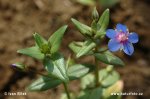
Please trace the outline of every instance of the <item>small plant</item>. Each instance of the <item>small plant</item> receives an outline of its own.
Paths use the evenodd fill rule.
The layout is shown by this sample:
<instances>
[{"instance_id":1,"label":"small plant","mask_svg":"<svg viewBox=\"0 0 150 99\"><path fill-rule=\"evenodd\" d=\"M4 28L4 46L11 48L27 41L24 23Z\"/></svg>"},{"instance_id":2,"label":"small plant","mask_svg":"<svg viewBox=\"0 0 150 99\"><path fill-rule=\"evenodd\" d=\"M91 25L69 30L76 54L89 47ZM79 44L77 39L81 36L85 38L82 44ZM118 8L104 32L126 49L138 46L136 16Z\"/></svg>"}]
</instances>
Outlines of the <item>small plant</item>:
<instances>
[{"instance_id":1,"label":"small plant","mask_svg":"<svg viewBox=\"0 0 150 99\"><path fill-rule=\"evenodd\" d=\"M32 91L44 91L56 87L61 84L65 85L64 86L65 92L67 94L61 94L61 99L119 99L122 97L119 95L114 96L110 93L121 92L123 88L123 83L120 79L119 74L114 70L114 66L124 66L124 62L118 57L111 52L121 49L128 55L132 55L134 49L132 43L138 43L138 35L135 33L129 33L129 32L126 26L118 23L115 30L111 29L107 29L109 22L109 18L110 20L109 13L110 15L109 9L106 9L100 18L97 11L95 7L92 13L92 18L93 20L90 27L72 18L71 20L76 27L85 38L84 41L74 41L69 44L70 49L76 54L76 58L80 58L84 57L89 56L93 57L95 61L94 64L90 63L80 63L72 62L72 57L70 57L65 61L64 57L59 50L63 36L68 26L63 26L50 36L49 40L44 39L43 37L36 33L34 35L35 42L35 46L29 48L21 49L16 52L27 55L36 59L42 61L44 67L48 74L44 74L36 72L42 76L36 80L30 85L27 88L27 90ZM69 82L73 80L78 80L76 79L81 79L81 92L77 95L69 91L68 86ZM12 64L21 70L25 71L29 70L28 67L21 63ZM102 46L102 42L106 35L110 40L107 46ZM100 69L100 63L106 64L106 68Z\"/></svg>"}]
</instances>

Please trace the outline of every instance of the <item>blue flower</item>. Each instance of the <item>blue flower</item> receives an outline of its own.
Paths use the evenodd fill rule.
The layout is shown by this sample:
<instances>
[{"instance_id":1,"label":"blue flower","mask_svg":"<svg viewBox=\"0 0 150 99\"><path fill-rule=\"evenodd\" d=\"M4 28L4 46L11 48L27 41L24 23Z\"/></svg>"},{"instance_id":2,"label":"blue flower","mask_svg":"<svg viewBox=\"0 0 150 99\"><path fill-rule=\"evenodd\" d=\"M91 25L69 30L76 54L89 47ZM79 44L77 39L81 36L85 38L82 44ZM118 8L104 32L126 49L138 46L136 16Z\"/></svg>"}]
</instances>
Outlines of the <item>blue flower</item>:
<instances>
[{"instance_id":1,"label":"blue flower","mask_svg":"<svg viewBox=\"0 0 150 99\"><path fill-rule=\"evenodd\" d=\"M129 33L128 28L127 29L126 25L121 24L117 24L116 29L108 29L106 32L106 36L111 39L110 40L108 43L108 47L110 51L114 52L119 50L120 49L124 51L127 55L132 55L134 51L134 48L132 43L137 43L139 41L139 37L138 37L137 33L133 32Z\"/></svg>"}]
</instances>

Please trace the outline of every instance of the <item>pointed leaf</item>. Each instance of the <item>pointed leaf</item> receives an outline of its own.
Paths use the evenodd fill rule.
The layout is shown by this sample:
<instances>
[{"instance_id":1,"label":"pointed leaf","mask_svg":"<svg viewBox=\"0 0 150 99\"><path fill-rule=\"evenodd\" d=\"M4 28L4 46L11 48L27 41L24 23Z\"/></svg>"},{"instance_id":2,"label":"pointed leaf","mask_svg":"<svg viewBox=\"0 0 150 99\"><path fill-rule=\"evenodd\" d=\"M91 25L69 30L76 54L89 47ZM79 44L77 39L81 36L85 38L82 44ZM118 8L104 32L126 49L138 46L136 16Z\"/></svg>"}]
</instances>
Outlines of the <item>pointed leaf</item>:
<instances>
[{"instance_id":1,"label":"pointed leaf","mask_svg":"<svg viewBox=\"0 0 150 99\"><path fill-rule=\"evenodd\" d=\"M23 54L24 54L31 57L41 60L44 59L44 54L42 53L41 52L37 46L35 46L33 47L27 48L18 50L17 52Z\"/></svg>"},{"instance_id":2,"label":"pointed leaf","mask_svg":"<svg viewBox=\"0 0 150 99\"><path fill-rule=\"evenodd\" d=\"M34 33L36 34L32 34L34 35L34 40L35 38L36 44L37 44L39 48L43 48L41 47L45 44L47 44L47 41L41 36L37 33Z\"/></svg>"},{"instance_id":3,"label":"pointed leaf","mask_svg":"<svg viewBox=\"0 0 150 99\"><path fill-rule=\"evenodd\" d=\"M62 81L58 79L54 78L44 77L46 76L42 76L39 78L27 87L27 90L32 91L43 91L47 90L51 88L53 88L57 86L62 83Z\"/></svg>"},{"instance_id":4,"label":"pointed leaf","mask_svg":"<svg viewBox=\"0 0 150 99\"><path fill-rule=\"evenodd\" d=\"M73 79L77 79L82 77L89 73L91 71L90 68L91 66L91 68L95 66L91 65L90 66L86 64L76 64L74 65L69 67L67 71L69 77Z\"/></svg>"},{"instance_id":5,"label":"pointed leaf","mask_svg":"<svg viewBox=\"0 0 150 99\"><path fill-rule=\"evenodd\" d=\"M124 66L124 62L119 58L113 55L111 52L107 51L103 53L95 53L95 57L99 60L107 64L116 65Z\"/></svg>"},{"instance_id":6,"label":"pointed leaf","mask_svg":"<svg viewBox=\"0 0 150 99\"><path fill-rule=\"evenodd\" d=\"M99 71L99 78L100 76L99 80L101 85L105 87L111 86L112 85L118 81L120 77L118 73L117 72L113 70L111 71L107 71L107 69L103 69Z\"/></svg>"},{"instance_id":7,"label":"pointed leaf","mask_svg":"<svg viewBox=\"0 0 150 99\"><path fill-rule=\"evenodd\" d=\"M81 33L85 36L87 35L91 36L92 35L91 28L88 26L84 24L83 24L76 20L72 18L73 19L71 19L74 24L76 27L80 32Z\"/></svg>"},{"instance_id":8,"label":"pointed leaf","mask_svg":"<svg viewBox=\"0 0 150 99\"><path fill-rule=\"evenodd\" d=\"M106 32L105 32L109 23L109 18L110 20L109 16L109 12L110 14L109 9L106 9L103 13L99 20L97 24L98 24L99 28L99 29L96 34L96 38L97 37L103 34L106 34Z\"/></svg>"},{"instance_id":9,"label":"pointed leaf","mask_svg":"<svg viewBox=\"0 0 150 99\"><path fill-rule=\"evenodd\" d=\"M88 53L96 46L95 42L91 41L93 40L88 40L86 41L85 41L84 45L82 47L79 51L77 55L75 56L78 58L82 56L87 54Z\"/></svg>"},{"instance_id":10,"label":"pointed leaf","mask_svg":"<svg viewBox=\"0 0 150 99\"><path fill-rule=\"evenodd\" d=\"M72 42L69 44L69 48L76 54L78 53L83 45L83 42L79 42L75 43L77 42ZM76 43L80 43L80 45L78 44Z\"/></svg>"},{"instance_id":11,"label":"pointed leaf","mask_svg":"<svg viewBox=\"0 0 150 99\"><path fill-rule=\"evenodd\" d=\"M81 87L82 89L89 88L93 88L95 84L94 83L94 79L95 79L93 74L90 73L88 74L81 79Z\"/></svg>"},{"instance_id":12,"label":"pointed leaf","mask_svg":"<svg viewBox=\"0 0 150 99\"><path fill-rule=\"evenodd\" d=\"M57 52L59 49L63 36L67 28L67 25L66 25L64 26L63 26L57 30L54 34L51 34L53 35L49 38L48 43L51 49L51 51L49 52L53 53Z\"/></svg>"},{"instance_id":13,"label":"pointed leaf","mask_svg":"<svg viewBox=\"0 0 150 99\"><path fill-rule=\"evenodd\" d=\"M100 29L101 31L105 31L106 30L109 23L109 18L110 20L109 16L110 12L109 13L109 9L106 9L101 16L97 24L98 24L100 25Z\"/></svg>"},{"instance_id":14,"label":"pointed leaf","mask_svg":"<svg viewBox=\"0 0 150 99\"><path fill-rule=\"evenodd\" d=\"M51 60L49 57L45 57L43 63L45 67L45 68L48 72L50 74L60 79L65 82L69 81L68 80L68 76L67 76L65 64L64 59L62 55L58 53L56 53L52 55L51 58Z\"/></svg>"}]
</instances>

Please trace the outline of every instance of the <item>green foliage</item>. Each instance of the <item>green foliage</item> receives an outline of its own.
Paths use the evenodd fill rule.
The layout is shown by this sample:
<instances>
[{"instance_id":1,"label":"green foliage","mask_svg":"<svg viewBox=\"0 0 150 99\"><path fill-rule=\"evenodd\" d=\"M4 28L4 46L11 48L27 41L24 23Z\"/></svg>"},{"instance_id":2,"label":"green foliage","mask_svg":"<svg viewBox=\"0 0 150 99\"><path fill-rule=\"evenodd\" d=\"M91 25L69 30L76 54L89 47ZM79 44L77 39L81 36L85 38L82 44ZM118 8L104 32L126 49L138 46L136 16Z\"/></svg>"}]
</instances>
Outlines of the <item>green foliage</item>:
<instances>
[{"instance_id":1,"label":"green foliage","mask_svg":"<svg viewBox=\"0 0 150 99\"><path fill-rule=\"evenodd\" d=\"M51 49L50 50L51 53L54 53L58 51L62 40L64 34L67 28L67 25L63 26L60 28L52 35L51 36L48 41L48 43Z\"/></svg>"},{"instance_id":2,"label":"green foliage","mask_svg":"<svg viewBox=\"0 0 150 99\"><path fill-rule=\"evenodd\" d=\"M56 78L49 77L49 75L46 76L48 77L42 76L35 81L27 87L27 90L30 91L43 91L47 90L51 88L53 88L57 86L62 83L62 81Z\"/></svg>"},{"instance_id":3,"label":"green foliage","mask_svg":"<svg viewBox=\"0 0 150 99\"><path fill-rule=\"evenodd\" d=\"M93 88L94 86L94 75L90 74L88 74L82 78L81 81L81 88L84 89L89 88Z\"/></svg>"},{"instance_id":4,"label":"green foliage","mask_svg":"<svg viewBox=\"0 0 150 99\"><path fill-rule=\"evenodd\" d=\"M23 49L16 51L19 53L32 57L40 60L44 59L44 55L45 54L41 53L40 49L36 46L34 46L32 47Z\"/></svg>"},{"instance_id":5,"label":"green foliage","mask_svg":"<svg viewBox=\"0 0 150 99\"><path fill-rule=\"evenodd\" d=\"M100 87L92 89L88 90L90 89L88 89L81 93L79 97L79 98L76 99L101 99L102 95L102 93L103 89Z\"/></svg>"},{"instance_id":6,"label":"green foliage","mask_svg":"<svg viewBox=\"0 0 150 99\"><path fill-rule=\"evenodd\" d=\"M95 37L98 37L106 34L106 32L105 32L109 23L109 21L110 17L108 16L110 16L109 14L109 12L110 14L109 9L106 9L103 13L101 17L99 19L97 23L97 28L98 26L97 31Z\"/></svg>"},{"instance_id":7,"label":"green foliage","mask_svg":"<svg viewBox=\"0 0 150 99\"><path fill-rule=\"evenodd\" d=\"M94 55L98 60L107 64L114 65L124 66L124 62L119 58L118 57L113 55L111 52L107 51L106 52L100 53L95 53L95 55Z\"/></svg>"},{"instance_id":8,"label":"green foliage","mask_svg":"<svg viewBox=\"0 0 150 99\"><path fill-rule=\"evenodd\" d=\"M111 7L115 5L115 4L119 2L119 0L99 0L100 5L102 5L104 7Z\"/></svg>"},{"instance_id":9,"label":"green foliage","mask_svg":"<svg viewBox=\"0 0 150 99\"><path fill-rule=\"evenodd\" d=\"M75 53L77 58L78 58L85 55L92 54L93 53L92 49L96 46L95 42L92 41L92 40L88 40L84 42L73 42L69 44L69 48Z\"/></svg>"},{"instance_id":10,"label":"green foliage","mask_svg":"<svg viewBox=\"0 0 150 99\"><path fill-rule=\"evenodd\" d=\"M80 32L82 34L85 36L92 36L91 28L88 26L84 24L83 24L80 22L72 18L71 20L76 27Z\"/></svg>"},{"instance_id":11,"label":"green foliage","mask_svg":"<svg viewBox=\"0 0 150 99\"><path fill-rule=\"evenodd\" d=\"M60 79L65 82L68 82L69 78L68 78L66 69L65 62L63 57L60 53L56 53L52 55L51 58L47 57L44 58L43 63L45 68L48 72L49 74L53 75L53 76L58 78L59 79Z\"/></svg>"},{"instance_id":12,"label":"green foliage","mask_svg":"<svg viewBox=\"0 0 150 99\"><path fill-rule=\"evenodd\" d=\"M89 39L90 40L85 41L83 45L79 51L76 56L78 58L82 56L87 54L88 53L96 46L95 42L93 42L93 41Z\"/></svg>"},{"instance_id":13,"label":"green foliage","mask_svg":"<svg viewBox=\"0 0 150 99\"><path fill-rule=\"evenodd\" d=\"M104 86L102 87L107 87L112 85L118 81L120 77L119 75L116 71L112 70L113 71L107 71L107 69L103 69L99 71L99 75L100 79L99 78L100 85Z\"/></svg>"},{"instance_id":14,"label":"green foliage","mask_svg":"<svg viewBox=\"0 0 150 99\"><path fill-rule=\"evenodd\" d=\"M68 75L71 80L80 78L84 76L94 69L94 66L93 65L85 64L76 64L74 65L69 67L67 71Z\"/></svg>"},{"instance_id":15,"label":"green foliage","mask_svg":"<svg viewBox=\"0 0 150 99\"><path fill-rule=\"evenodd\" d=\"M37 33L33 34L35 41L39 48L42 49L43 45L47 44L47 41L41 36Z\"/></svg>"},{"instance_id":16,"label":"green foliage","mask_svg":"<svg viewBox=\"0 0 150 99\"><path fill-rule=\"evenodd\" d=\"M92 16L93 20L90 27L72 18L72 21L75 26L85 38L85 40L81 42L77 42L73 41L73 42L69 44L69 48L76 54L76 58L80 58L80 57L88 55L90 56L94 56L95 61L95 65L88 64L76 63L74 59L71 59L71 54L66 62L65 59L63 55L59 52L59 50L63 36L67 28L67 25L63 26L60 28L49 37L48 41L38 34L36 32L34 35L35 42L35 46L23 49L16 51L19 53L24 54L37 59L42 60L44 67L47 72L47 75L38 72L41 76L35 81L30 85L26 88L30 91L43 91L56 87L62 83L67 94L68 95L62 95L61 99L66 99L70 97L69 94L71 94L71 98L74 99L120 99L120 96L114 96L110 95L110 93L115 92L121 92L123 87L123 83L117 83L120 78L119 74L113 69L114 65L116 65L123 66L124 64L122 60L111 53L111 52L107 51L107 48L101 47L103 38L105 36L107 27L108 27L110 17L109 12L110 14L109 9L106 9L102 14L100 17L95 7L92 14ZM72 94L74 93L68 91L67 86L68 82L77 79L81 79L81 86L82 90L78 98L76 96L78 95ZM101 61L102 63L109 64L106 68L99 70L98 63L99 65L98 61ZM24 64L16 63L18 64L13 64L13 66L17 67L20 69L26 69ZM80 2L93 3L96 1L90 0L77 0ZM93 70L95 75L94 76L92 72Z\"/></svg>"},{"instance_id":17,"label":"green foliage","mask_svg":"<svg viewBox=\"0 0 150 99\"><path fill-rule=\"evenodd\" d=\"M76 54L78 53L83 45L84 42L72 42L69 44L69 48Z\"/></svg>"},{"instance_id":18,"label":"green foliage","mask_svg":"<svg viewBox=\"0 0 150 99\"><path fill-rule=\"evenodd\" d=\"M97 21L99 18L99 14L96 8L97 7L95 7L92 12L92 16L93 20Z\"/></svg>"},{"instance_id":19,"label":"green foliage","mask_svg":"<svg viewBox=\"0 0 150 99\"><path fill-rule=\"evenodd\" d=\"M112 69L113 70L108 70L109 65L108 67L99 71L99 78L100 76L99 82L102 87L108 87L112 85L118 81L120 77L118 73ZM94 86L94 75L90 74L89 74L85 76L81 79L81 86L83 89L88 88L93 88Z\"/></svg>"},{"instance_id":20,"label":"green foliage","mask_svg":"<svg viewBox=\"0 0 150 99\"><path fill-rule=\"evenodd\" d=\"M114 83L110 86L106 87L101 86L96 88L92 88L86 89L80 93L78 98L76 99L121 99L121 96L119 95L110 95L113 93L118 93L122 92L123 88L123 82L122 81L118 81Z\"/></svg>"}]
</instances>

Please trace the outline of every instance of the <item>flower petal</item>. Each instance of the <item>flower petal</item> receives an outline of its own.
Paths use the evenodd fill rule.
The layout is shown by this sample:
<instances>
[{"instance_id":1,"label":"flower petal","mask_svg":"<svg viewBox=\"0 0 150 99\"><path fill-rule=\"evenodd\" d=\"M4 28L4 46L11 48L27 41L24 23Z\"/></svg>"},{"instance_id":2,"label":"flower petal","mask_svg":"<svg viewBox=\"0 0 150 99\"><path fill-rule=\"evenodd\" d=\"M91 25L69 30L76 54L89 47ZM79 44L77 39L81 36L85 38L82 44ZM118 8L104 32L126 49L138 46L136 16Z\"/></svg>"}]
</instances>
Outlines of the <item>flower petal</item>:
<instances>
[{"instance_id":1,"label":"flower petal","mask_svg":"<svg viewBox=\"0 0 150 99\"><path fill-rule=\"evenodd\" d=\"M112 39L108 42L108 46L109 50L113 52L119 50L121 46L121 45L117 40L113 39Z\"/></svg>"},{"instance_id":2,"label":"flower petal","mask_svg":"<svg viewBox=\"0 0 150 99\"><path fill-rule=\"evenodd\" d=\"M115 30L111 29L109 29L106 31L106 35L107 37L112 39L115 38L116 34L117 34Z\"/></svg>"},{"instance_id":3,"label":"flower petal","mask_svg":"<svg viewBox=\"0 0 150 99\"><path fill-rule=\"evenodd\" d=\"M127 28L126 25L125 25L118 23L116 27L117 30L119 31L123 31L125 34L127 32Z\"/></svg>"},{"instance_id":4,"label":"flower petal","mask_svg":"<svg viewBox=\"0 0 150 99\"><path fill-rule=\"evenodd\" d=\"M128 39L131 43L137 43L139 41L139 37L138 37L137 33L133 32L129 34Z\"/></svg>"},{"instance_id":5,"label":"flower petal","mask_svg":"<svg viewBox=\"0 0 150 99\"><path fill-rule=\"evenodd\" d=\"M134 48L132 44L133 43L127 42L123 44L123 51L128 55L132 55L134 51Z\"/></svg>"}]
</instances>

